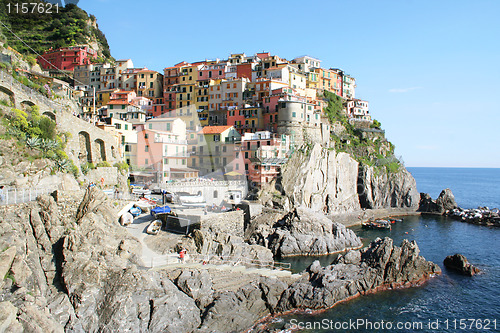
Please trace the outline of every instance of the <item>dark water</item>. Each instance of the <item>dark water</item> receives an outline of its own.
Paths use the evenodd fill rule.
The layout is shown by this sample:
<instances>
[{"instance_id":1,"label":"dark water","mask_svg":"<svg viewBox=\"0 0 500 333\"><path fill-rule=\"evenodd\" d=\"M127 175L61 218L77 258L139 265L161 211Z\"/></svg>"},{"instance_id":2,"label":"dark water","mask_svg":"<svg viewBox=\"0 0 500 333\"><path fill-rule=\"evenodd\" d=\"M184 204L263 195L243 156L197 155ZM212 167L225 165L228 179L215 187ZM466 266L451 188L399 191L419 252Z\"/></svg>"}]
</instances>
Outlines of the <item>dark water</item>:
<instances>
[{"instance_id":1,"label":"dark water","mask_svg":"<svg viewBox=\"0 0 500 333\"><path fill-rule=\"evenodd\" d=\"M373 295L359 297L318 314L295 314L279 317L278 321L291 324L316 325L316 329L304 329L305 332L500 332L500 229L463 223L442 217L416 216L405 218L403 222L393 224L393 231L371 230L364 230L359 227L352 228L362 238L365 245L377 237L389 236L394 239L396 244L400 244L403 239L416 240L424 257L440 265L443 273L427 282L422 286L414 288L381 292ZM500 169L455 169L433 168L409 168L417 181L419 191L428 192L435 198L443 188L450 187L454 193L459 205L465 207L475 207L479 206L500 207ZM472 277L464 277L444 268L442 263L445 257L455 253L461 253L482 270L482 274ZM303 269L316 258L294 258L292 263L296 269ZM343 328L339 326L350 321L360 320L358 327ZM321 259L322 264L327 264L333 257ZM396 324L409 325L402 329L397 329ZM394 325L391 330L387 329L387 321ZM386 325L381 324L382 319Z\"/></svg>"}]
</instances>

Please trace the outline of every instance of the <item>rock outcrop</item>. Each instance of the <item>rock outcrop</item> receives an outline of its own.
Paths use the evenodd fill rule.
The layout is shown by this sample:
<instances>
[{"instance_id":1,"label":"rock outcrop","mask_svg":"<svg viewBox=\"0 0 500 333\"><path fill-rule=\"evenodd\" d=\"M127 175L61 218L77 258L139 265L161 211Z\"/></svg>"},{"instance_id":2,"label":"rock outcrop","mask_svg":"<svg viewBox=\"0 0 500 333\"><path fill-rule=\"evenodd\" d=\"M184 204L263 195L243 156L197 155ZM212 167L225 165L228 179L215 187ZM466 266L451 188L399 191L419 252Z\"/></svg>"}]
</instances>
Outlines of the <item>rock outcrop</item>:
<instances>
[{"instance_id":1,"label":"rock outcrop","mask_svg":"<svg viewBox=\"0 0 500 333\"><path fill-rule=\"evenodd\" d=\"M444 265L448 268L456 271L464 275L471 276L472 276L480 272L480 270L476 267L469 263L466 257L460 254L454 254L456 255L451 255L446 257L444 261Z\"/></svg>"},{"instance_id":2,"label":"rock outcrop","mask_svg":"<svg viewBox=\"0 0 500 333\"><path fill-rule=\"evenodd\" d=\"M344 251L348 249L357 248L362 246L361 240L357 237L353 231L338 223L334 222L320 213L315 212L310 209L299 207L288 213L265 213L261 216L255 219L247 230L246 238L250 243L262 245L270 248L275 256L279 257L283 257L295 255L322 255Z\"/></svg>"},{"instance_id":3,"label":"rock outcrop","mask_svg":"<svg viewBox=\"0 0 500 333\"><path fill-rule=\"evenodd\" d=\"M435 201L432 198L429 194L425 193L420 193L420 201L418 211L427 213L440 214L444 214L446 211L454 209L458 207L455 200L454 196L451 190L447 188L443 190Z\"/></svg>"},{"instance_id":4,"label":"rock outcrop","mask_svg":"<svg viewBox=\"0 0 500 333\"><path fill-rule=\"evenodd\" d=\"M362 166L348 154L325 148L317 143L310 148L295 152L286 165L283 166L281 182L273 187L280 189L282 193L288 200L287 204L281 204L281 206L293 208L299 206L307 207L315 211L331 214L346 213L356 211L362 208L370 209L387 208L407 208L411 210L416 210L419 203L419 194L416 188L416 182L412 175L402 167L396 172L377 171L374 167Z\"/></svg>"},{"instance_id":5,"label":"rock outcrop","mask_svg":"<svg viewBox=\"0 0 500 333\"><path fill-rule=\"evenodd\" d=\"M336 151L322 148L320 144L315 144L312 148L306 151L296 151L282 169L282 177L281 181L283 192L291 203L290 207L301 206L329 214L337 212L347 212L360 209L357 192L358 166L358 162L351 158L349 154L345 153L337 153Z\"/></svg>"},{"instance_id":6,"label":"rock outcrop","mask_svg":"<svg viewBox=\"0 0 500 333\"><path fill-rule=\"evenodd\" d=\"M400 247L394 246L391 238L378 238L367 247L361 250L353 250L341 256L331 265L322 267L317 260L308 268L302 278L290 286L283 294L277 306L277 311L286 311L297 308L308 309L325 309L333 306L338 302L360 295L379 290L417 285L421 283L434 274L439 274L441 271L438 265L428 261L419 255L419 249L416 243L404 240Z\"/></svg>"},{"instance_id":7,"label":"rock outcrop","mask_svg":"<svg viewBox=\"0 0 500 333\"><path fill-rule=\"evenodd\" d=\"M412 175L404 168L400 168L397 172L391 173L384 172L376 173L374 167L369 167L363 166L360 170L359 174L358 191L361 208L371 209L392 207L397 208L408 208L417 209L419 202L419 194L416 187L416 182Z\"/></svg>"}]
</instances>

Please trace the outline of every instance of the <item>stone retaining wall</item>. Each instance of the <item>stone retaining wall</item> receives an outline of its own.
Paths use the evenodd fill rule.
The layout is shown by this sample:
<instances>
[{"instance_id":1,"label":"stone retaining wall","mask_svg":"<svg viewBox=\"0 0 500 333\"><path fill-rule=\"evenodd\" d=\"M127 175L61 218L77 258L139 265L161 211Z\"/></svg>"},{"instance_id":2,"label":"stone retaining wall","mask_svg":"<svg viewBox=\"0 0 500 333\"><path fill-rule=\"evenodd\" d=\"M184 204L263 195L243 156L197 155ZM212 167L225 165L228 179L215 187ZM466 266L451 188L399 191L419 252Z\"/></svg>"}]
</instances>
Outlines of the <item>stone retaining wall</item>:
<instances>
[{"instance_id":1,"label":"stone retaining wall","mask_svg":"<svg viewBox=\"0 0 500 333\"><path fill-rule=\"evenodd\" d=\"M202 220L200 230L215 234L216 233L224 233L233 235L243 237L244 231L244 214L243 210L234 211L223 213L219 213Z\"/></svg>"}]
</instances>

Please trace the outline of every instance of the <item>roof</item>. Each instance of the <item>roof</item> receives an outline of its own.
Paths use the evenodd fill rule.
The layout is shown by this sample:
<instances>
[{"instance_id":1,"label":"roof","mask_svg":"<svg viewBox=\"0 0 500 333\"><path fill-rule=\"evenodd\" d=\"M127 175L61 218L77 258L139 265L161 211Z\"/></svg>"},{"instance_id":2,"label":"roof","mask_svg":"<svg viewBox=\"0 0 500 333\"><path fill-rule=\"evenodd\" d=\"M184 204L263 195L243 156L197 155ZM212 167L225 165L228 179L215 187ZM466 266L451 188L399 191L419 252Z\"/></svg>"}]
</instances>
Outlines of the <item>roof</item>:
<instances>
[{"instance_id":1,"label":"roof","mask_svg":"<svg viewBox=\"0 0 500 333\"><path fill-rule=\"evenodd\" d=\"M225 126L207 126L202 129L199 133L202 134L220 134L233 126L227 125Z\"/></svg>"}]
</instances>

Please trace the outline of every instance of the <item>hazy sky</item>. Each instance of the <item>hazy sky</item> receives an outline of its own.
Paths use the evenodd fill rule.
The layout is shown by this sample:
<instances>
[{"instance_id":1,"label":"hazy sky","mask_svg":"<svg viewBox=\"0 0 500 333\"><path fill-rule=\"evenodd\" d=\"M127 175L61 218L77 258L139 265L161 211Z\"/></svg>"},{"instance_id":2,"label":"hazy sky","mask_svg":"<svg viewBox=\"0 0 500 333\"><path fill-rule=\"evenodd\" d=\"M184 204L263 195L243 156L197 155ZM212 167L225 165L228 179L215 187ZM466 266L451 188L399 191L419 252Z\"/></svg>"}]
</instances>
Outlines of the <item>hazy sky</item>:
<instances>
[{"instance_id":1,"label":"hazy sky","mask_svg":"<svg viewBox=\"0 0 500 333\"><path fill-rule=\"evenodd\" d=\"M342 68L357 79L356 97L369 100L372 116L381 122L388 138L396 145L396 154L401 155L408 166L500 167L500 18L500 1L423 0L363 1L330 0L318 1L262 0L242 1L173 1L81 0L79 6L97 17L99 26L106 35L115 59L131 58L137 68L144 66L158 71L182 61L192 62L205 59L226 58L231 53L253 54L264 50L290 60L305 54L321 59L325 68Z\"/></svg>"}]
</instances>

